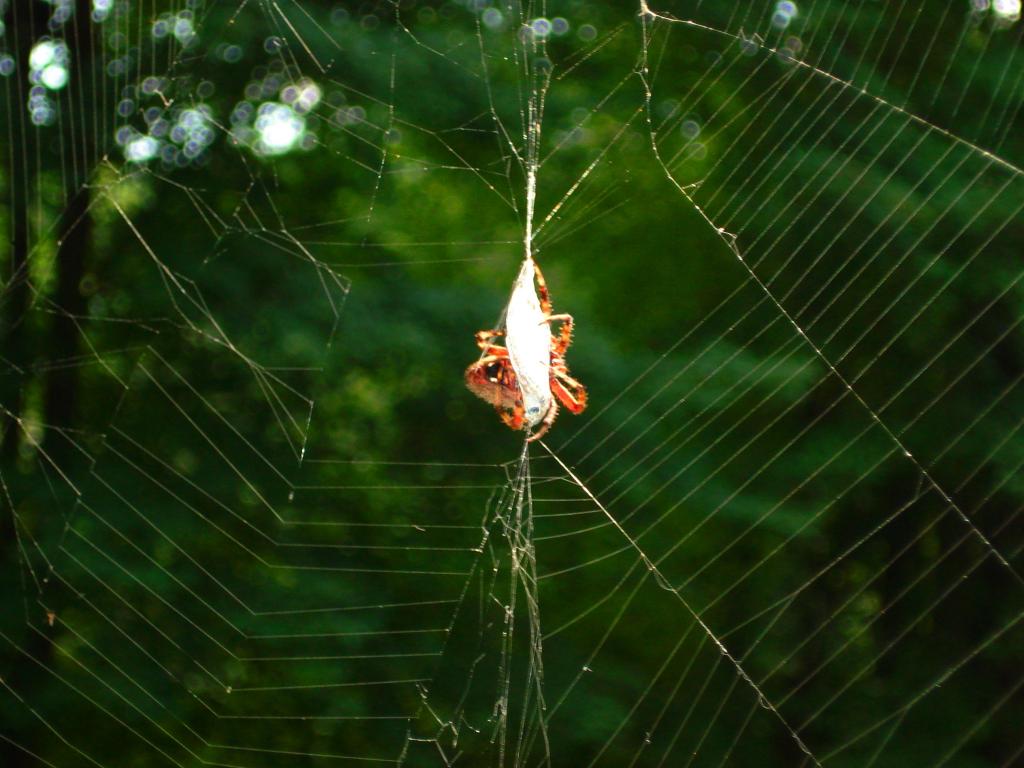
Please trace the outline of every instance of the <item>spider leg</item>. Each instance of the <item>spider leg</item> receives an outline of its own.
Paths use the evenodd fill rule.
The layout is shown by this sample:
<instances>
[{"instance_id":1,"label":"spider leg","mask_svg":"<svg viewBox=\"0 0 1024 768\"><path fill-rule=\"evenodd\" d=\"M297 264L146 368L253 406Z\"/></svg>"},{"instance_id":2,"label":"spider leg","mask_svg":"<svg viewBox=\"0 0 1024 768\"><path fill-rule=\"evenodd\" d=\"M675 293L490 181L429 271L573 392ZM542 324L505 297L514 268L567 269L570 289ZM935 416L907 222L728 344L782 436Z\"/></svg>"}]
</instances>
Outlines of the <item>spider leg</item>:
<instances>
[{"instance_id":1,"label":"spider leg","mask_svg":"<svg viewBox=\"0 0 1024 768\"><path fill-rule=\"evenodd\" d=\"M517 405L510 411L499 407L497 410L502 421L509 427L514 430L519 430L523 429L524 424L522 407Z\"/></svg>"},{"instance_id":2,"label":"spider leg","mask_svg":"<svg viewBox=\"0 0 1024 768\"><path fill-rule=\"evenodd\" d=\"M476 342L479 348L486 350L492 347L498 349L505 349L499 345L492 345L490 339L505 336L505 332L500 330L482 330L475 333Z\"/></svg>"},{"instance_id":3,"label":"spider leg","mask_svg":"<svg viewBox=\"0 0 1024 768\"><path fill-rule=\"evenodd\" d=\"M572 414L579 414L586 408L587 400L586 389L579 382L569 377L567 373L557 372L551 377L550 384L552 393Z\"/></svg>"},{"instance_id":4,"label":"spider leg","mask_svg":"<svg viewBox=\"0 0 1024 768\"><path fill-rule=\"evenodd\" d=\"M534 268L538 289L539 298L542 311L546 318L551 314L552 306L546 282L540 269L538 264L534 260Z\"/></svg>"},{"instance_id":5,"label":"spider leg","mask_svg":"<svg viewBox=\"0 0 1024 768\"><path fill-rule=\"evenodd\" d=\"M557 314L552 314L552 304L546 282L538 264L534 260L534 268L541 310L545 318L544 322L561 321L562 325L559 335L554 343L559 354L563 354L571 342L571 337L573 326L572 316L567 313Z\"/></svg>"},{"instance_id":6,"label":"spider leg","mask_svg":"<svg viewBox=\"0 0 1024 768\"><path fill-rule=\"evenodd\" d=\"M568 370L563 360L559 359L553 359L551 365L552 379L556 378L569 388L574 389L585 389L582 384L569 375Z\"/></svg>"},{"instance_id":7,"label":"spider leg","mask_svg":"<svg viewBox=\"0 0 1024 768\"><path fill-rule=\"evenodd\" d=\"M556 321L561 323L558 335L552 337L552 343L553 353L559 356L564 355L571 342L574 325L573 319L571 315L567 313L548 316L544 322L550 323Z\"/></svg>"},{"instance_id":8,"label":"spider leg","mask_svg":"<svg viewBox=\"0 0 1024 768\"><path fill-rule=\"evenodd\" d=\"M489 331L481 331L476 334L476 339L478 347L482 350L482 356L488 357L505 358L509 357L508 349L502 345L490 343Z\"/></svg>"},{"instance_id":9,"label":"spider leg","mask_svg":"<svg viewBox=\"0 0 1024 768\"><path fill-rule=\"evenodd\" d=\"M500 359L508 359L509 356L507 348L496 345L482 347L482 356L481 361L485 359L489 362Z\"/></svg>"},{"instance_id":10,"label":"spider leg","mask_svg":"<svg viewBox=\"0 0 1024 768\"><path fill-rule=\"evenodd\" d=\"M487 364L500 361L506 359L508 359L507 350L499 347L493 354L486 354L477 361L473 363L469 366L469 369L475 369Z\"/></svg>"},{"instance_id":11,"label":"spider leg","mask_svg":"<svg viewBox=\"0 0 1024 768\"><path fill-rule=\"evenodd\" d=\"M552 400L550 408L541 423L539 429L527 438L527 442L535 441L541 438L548 432L554 421L557 415L559 410L557 401Z\"/></svg>"}]
</instances>

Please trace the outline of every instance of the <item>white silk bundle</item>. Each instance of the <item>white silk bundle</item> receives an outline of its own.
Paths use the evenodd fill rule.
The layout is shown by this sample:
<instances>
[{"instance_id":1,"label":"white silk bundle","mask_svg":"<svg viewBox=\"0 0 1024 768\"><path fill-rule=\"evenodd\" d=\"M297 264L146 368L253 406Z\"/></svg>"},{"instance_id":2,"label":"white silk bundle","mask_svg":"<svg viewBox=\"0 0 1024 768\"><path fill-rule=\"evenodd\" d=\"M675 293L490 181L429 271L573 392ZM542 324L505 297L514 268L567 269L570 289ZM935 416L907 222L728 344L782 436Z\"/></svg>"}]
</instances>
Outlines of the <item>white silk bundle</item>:
<instances>
[{"instance_id":1,"label":"white silk bundle","mask_svg":"<svg viewBox=\"0 0 1024 768\"><path fill-rule=\"evenodd\" d=\"M524 420L532 428L545 417L552 406L552 396L550 382L550 356L551 352L550 329L540 305L535 283L535 267L532 259L526 258L514 284L506 313L506 344L512 366L516 374L524 405Z\"/></svg>"}]
</instances>

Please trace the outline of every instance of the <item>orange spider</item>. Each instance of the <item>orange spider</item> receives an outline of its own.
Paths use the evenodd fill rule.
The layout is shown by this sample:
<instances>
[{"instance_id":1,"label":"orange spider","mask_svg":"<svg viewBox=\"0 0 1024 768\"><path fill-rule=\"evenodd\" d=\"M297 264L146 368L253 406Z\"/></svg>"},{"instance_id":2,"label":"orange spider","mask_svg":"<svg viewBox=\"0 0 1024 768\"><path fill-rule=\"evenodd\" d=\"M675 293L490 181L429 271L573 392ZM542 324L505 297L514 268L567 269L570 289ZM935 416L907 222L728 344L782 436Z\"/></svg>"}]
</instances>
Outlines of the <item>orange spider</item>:
<instances>
[{"instance_id":1,"label":"orange spider","mask_svg":"<svg viewBox=\"0 0 1024 768\"><path fill-rule=\"evenodd\" d=\"M482 357L465 370L465 381L470 391L495 407L504 423L514 430L529 429L530 424L525 417L523 396L507 347L491 342L493 338L506 335L504 330L482 330L475 333L476 343L482 351ZM546 323L557 321L561 323L558 336L551 335L550 348L549 386L552 396L547 412L540 421L540 428L526 440L536 441L549 430L557 415L559 401L572 413L579 414L586 408L587 399L585 387L569 375L564 355L571 342L573 320L570 314L551 315L552 307L545 280L538 266L534 263L534 268L542 315Z\"/></svg>"}]
</instances>

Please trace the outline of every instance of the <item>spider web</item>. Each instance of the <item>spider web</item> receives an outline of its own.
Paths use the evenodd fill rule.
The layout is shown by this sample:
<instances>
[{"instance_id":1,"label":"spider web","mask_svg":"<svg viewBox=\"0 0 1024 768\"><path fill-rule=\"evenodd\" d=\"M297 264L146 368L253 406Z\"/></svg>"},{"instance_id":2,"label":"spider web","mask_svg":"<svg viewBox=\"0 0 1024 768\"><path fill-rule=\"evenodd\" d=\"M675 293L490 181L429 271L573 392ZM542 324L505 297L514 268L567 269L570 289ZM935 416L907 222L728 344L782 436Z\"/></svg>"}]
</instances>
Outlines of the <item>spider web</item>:
<instances>
[{"instance_id":1,"label":"spider web","mask_svg":"<svg viewBox=\"0 0 1024 768\"><path fill-rule=\"evenodd\" d=\"M1024 523L1020 235L1023 201L1021 13L1014 3L863 2L466 3L267 3L12 3L4 9L6 208L2 489L6 546L0 740L10 765L727 765L1015 765L1024 753L1018 715L1024 705ZM578 419L562 414L544 443L527 446L460 387L459 372L473 357L472 333L498 316L525 249L545 269L557 310L573 312L579 332L567 360L590 391L591 408Z\"/></svg>"}]
</instances>

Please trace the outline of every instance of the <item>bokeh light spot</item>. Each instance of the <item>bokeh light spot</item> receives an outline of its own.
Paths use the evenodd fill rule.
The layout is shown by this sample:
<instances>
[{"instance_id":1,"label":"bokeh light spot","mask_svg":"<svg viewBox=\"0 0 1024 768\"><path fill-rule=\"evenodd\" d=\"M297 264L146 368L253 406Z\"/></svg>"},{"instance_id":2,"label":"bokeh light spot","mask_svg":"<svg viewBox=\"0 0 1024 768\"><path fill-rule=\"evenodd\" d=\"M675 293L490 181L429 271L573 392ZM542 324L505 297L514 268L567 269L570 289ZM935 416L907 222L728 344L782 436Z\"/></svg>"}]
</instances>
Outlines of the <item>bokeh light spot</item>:
<instances>
[{"instance_id":1,"label":"bokeh light spot","mask_svg":"<svg viewBox=\"0 0 1024 768\"><path fill-rule=\"evenodd\" d=\"M271 155L280 155L292 150L301 140L305 131L305 120L289 106L269 101L260 106L255 124L258 137L256 148L260 154Z\"/></svg>"}]
</instances>

